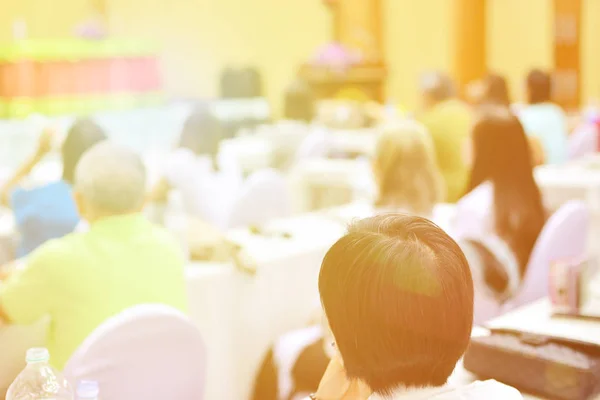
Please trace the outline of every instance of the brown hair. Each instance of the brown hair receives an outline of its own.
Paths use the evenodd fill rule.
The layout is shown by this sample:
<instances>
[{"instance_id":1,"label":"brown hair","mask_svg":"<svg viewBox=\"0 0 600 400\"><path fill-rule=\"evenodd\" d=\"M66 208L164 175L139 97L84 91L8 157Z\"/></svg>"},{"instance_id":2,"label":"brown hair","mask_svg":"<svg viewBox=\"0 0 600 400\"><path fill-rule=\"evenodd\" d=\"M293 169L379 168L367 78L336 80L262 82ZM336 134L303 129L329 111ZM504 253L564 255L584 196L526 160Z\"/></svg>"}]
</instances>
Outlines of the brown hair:
<instances>
[{"instance_id":1,"label":"brown hair","mask_svg":"<svg viewBox=\"0 0 600 400\"><path fill-rule=\"evenodd\" d=\"M458 245L440 228L428 220L420 217L397 214L388 214L365 219L351 225L347 234L331 247L322 263L319 279L319 288L323 306L349 378L362 380L375 392L385 394L399 386L415 387L443 385L465 351L470 339L473 316L473 284L467 260Z\"/></svg>"}]
</instances>

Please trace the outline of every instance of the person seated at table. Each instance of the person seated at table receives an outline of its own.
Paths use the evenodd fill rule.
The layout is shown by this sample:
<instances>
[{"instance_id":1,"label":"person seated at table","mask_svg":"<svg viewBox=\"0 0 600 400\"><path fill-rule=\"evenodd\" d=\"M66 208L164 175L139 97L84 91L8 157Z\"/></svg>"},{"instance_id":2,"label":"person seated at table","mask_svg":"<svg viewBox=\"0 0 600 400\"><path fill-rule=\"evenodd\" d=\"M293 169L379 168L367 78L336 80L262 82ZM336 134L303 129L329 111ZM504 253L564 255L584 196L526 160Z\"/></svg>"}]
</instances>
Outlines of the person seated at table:
<instances>
[{"instance_id":1,"label":"person seated at table","mask_svg":"<svg viewBox=\"0 0 600 400\"><path fill-rule=\"evenodd\" d=\"M312 122L315 117L316 108L314 95L309 85L302 80L295 80L285 92L284 107L284 120L297 121L307 123Z\"/></svg>"},{"instance_id":2,"label":"person seated at table","mask_svg":"<svg viewBox=\"0 0 600 400\"><path fill-rule=\"evenodd\" d=\"M492 73L487 75L484 79L474 82L469 85L468 91L472 102L477 106L495 105L500 106L510 107L511 103L508 86L506 80L503 76Z\"/></svg>"},{"instance_id":3,"label":"person seated at table","mask_svg":"<svg viewBox=\"0 0 600 400\"><path fill-rule=\"evenodd\" d=\"M458 203L453 236L469 241L470 245L465 250L470 256L476 288L484 288L501 301L507 300L514 294L524 276L531 251L545 222L545 214L539 189L534 179L531 157L526 136L522 126L517 118L505 108L489 107L480 117L474 126L472 134L472 148L473 160L467 195Z\"/></svg>"},{"instance_id":4,"label":"person seated at table","mask_svg":"<svg viewBox=\"0 0 600 400\"><path fill-rule=\"evenodd\" d=\"M463 157L464 146L467 141L472 118L470 108L457 98L453 83L447 76L439 73L430 73L423 76L421 84L424 111L417 115L418 120L426 126L433 140L437 163L445 182L446 190L446 201L453 203L457 201L464 192L467 183L468 169L464 162Z\"/></svg>"},{"instance_id":5,"label":"person seated at table","mask_svg":"<svg viewBox=\"0 0 600 400\"><path fill-rule=\"evenodd\" d=\"M75 171L74 196L80 216L90 223L89 231L71 234L45 243L25 258L23 265L15 270L0 286L0 323L23 325L32 324L46 316L51 317L46 345L50 350L53 365L61 370L78 346L100 325L108 318L132 306L149 303L165 304L186 312L187 308L183 253L177 241L165 231L153 225L140 212L145 200L146 171L141 159L132 151L104 141L95 146L82 157Z\"/></svg>"},{"instance_id":6,"label":"person seated at table","mask_svg":"<svg viewBox=\"0 0 600 400\"><path fill-rule=\"evenodd\" d=\"M36 150L32 157L16 170L15 174L0 190L0 194L3 205L11 207L14 213L20 241L17 251L17 257L25 256L50 239L61 237L73 231L79 223L79 216L71 192L75 169L82 155L95 144L106 139L105 133L96 123L88 119L80 119L75 122L69 130L62 146L61 153L63 170L62 179L36 187L28 188L18 187L21 183L44 158L51 151L54 134L51 130L45 130L40 136Z\"/></svg>"},{"instance_id":7,"label":"person seated at table","mask_svg":"<svg viewBox=\"0 0 600 400\"><path fill-rule=\"evenodd\" d=\"M395 214L387 214L360 220L349 227L348 232L331 247L323 259L318 283L321 301L335 341L335 347L338 353L332 360L316 394L311 397L320 400L449 399L509 400L522 398L517 390L494 381L478 382L462 386L453 386L447 383L458 362L465 352L469 343L473 324L473 284L468 263L459 246L440 228L423 217Z\"/></svg>"},{"instance_id":8,"label":"person seated at table","mask_svg":"<svg viewBox=\"0 0 600 400\"><path fill-rule=\"evenodd\" d=\"M470 93L472 100L477 110L489 108L489 106L497 106L510 108L512 113L511 103L508 86L506 80L503 76L491 73L482 80L474 83L472 87ZM544 163L544 150L542 144L538 138L531 135L528 139L534 165L540 165Z\"/></svg>"},{"instance_id":9,"label":"person seated at table","mask_svg":"<svg viewBox=\"0 0 600 400\"><path fill-rule=\"evenodd\" d=\"M181 193L185 210L190 215L198 218L218 228L226 228L226 218L239 191L242 181L241 169L235 160L228 158L218 158L221 129L219 122L207 105L197 108L188 118L181 133L178 147L168 157L163 177L153 189L148 198L149 202L167 203L169 194L173 188Z\"/></svg>"},{"instance_id":10,"label":"person seated at table","mask_svg":"<svg viewBox=\"0 0 600 400\"><path fill-rule=\"evenodd\" d=\"M408 120L404 120L383 126L377 143L372 167L377 188L377 197L374 205L379 208L401 210L425 216L430 216L434 206L444 200L444 186L442 178L436 164L433 143L425 127L417 122Z\"/></svg>"},{"instance_id":11,"label":"person seated at table","mask_svg":"<svg viewBox=\"0 0 600 400\"><path fill-rule=\"evenodd\" d=\"M568 121L565 113L561 107L551 101L552 84L552 80L549 74L540 70L532 70L527 77L527 91L528 105L518 112L518 116L528 136L537 138L540 142L544 151L545 158L545 162L549 164L556 164L565 162L567 158Z\"/></svg>"}]
</instances>

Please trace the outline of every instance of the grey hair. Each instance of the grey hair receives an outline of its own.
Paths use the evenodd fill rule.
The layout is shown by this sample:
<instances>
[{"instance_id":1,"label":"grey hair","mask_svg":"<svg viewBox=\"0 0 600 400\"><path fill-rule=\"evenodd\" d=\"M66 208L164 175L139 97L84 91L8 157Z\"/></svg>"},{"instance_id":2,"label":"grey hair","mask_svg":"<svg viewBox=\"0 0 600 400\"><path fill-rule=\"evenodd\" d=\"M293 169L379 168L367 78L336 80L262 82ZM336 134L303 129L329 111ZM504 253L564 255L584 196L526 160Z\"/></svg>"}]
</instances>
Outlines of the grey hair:
<instances>
[{"instance_id":1,"label":"grey hair","mask_svg":"<svg viewBox=\"0 0 600 400\"><path fill-rule=\"evenodd\" d=\"M435 71L422 74L420 81L420 87L422 91L431 97L434 101L443 101L456 95L456 90L452 79L447 75L440 72Z\"/></svg>"},{"instance_id":2,"label":"grey hair","mask_svg":"<svg viewBox=\"0 0 600 400\"><path fill-rule=\"evenodd\" d=\"M143 163L139 156L127 148L105 141L94 146L84 154L77 166L75 173L75 188L92 207L104 213L116 215L135 211L143 205L146 191L146 171Z\"/></svg>"}]
</instances>

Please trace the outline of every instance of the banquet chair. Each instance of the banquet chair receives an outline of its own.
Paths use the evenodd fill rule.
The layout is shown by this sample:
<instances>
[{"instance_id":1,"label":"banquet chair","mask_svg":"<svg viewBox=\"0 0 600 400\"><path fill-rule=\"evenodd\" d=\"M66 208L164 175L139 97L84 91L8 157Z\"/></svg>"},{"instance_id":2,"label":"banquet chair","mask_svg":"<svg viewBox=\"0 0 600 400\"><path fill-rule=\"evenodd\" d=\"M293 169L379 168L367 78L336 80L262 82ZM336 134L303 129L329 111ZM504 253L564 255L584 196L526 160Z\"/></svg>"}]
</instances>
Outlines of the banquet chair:
<instances>
[{"instance_id":1,"label":"banquet chair","mask_svg":"<svg viewBox=\"0 0 600 400\"><path fill-rule=\"evenodd\" d=\"M532 251L523 281L516 295L503 306L504 313L544 297L548 295L550 264L555 261L562 260L577 260L586 255L587 245L590 228L591 215L588 207L584 202L577 200L572 200L561 206L548 220L542 230Z\"/></svg>"},{"instance_id":2,"label":"banquet chair","mask_svg":"<svg viewBox=\"0 0 600 400\"><path fill-rule=\"evenodd\" d=\"M303 139L296 153L296 162L314 158L323 158L328 156L330 144L327 137L327 132L320 129L314 130Z\"/></svg>"},{"instance_id":3,"label":"banquet chair","mask_svg":"<svg viewBox=\"0 0 600 400\"><path fill-rule=\"evenodd\" d=\"M273 219L282 218L291 215L291 200L288 191L287 182L282 174L272 169L264 169L256 172L251 175L244 184L239 196L233 205L228 224L229 228L263 224Z\"/></svg>"},{"instance_id":4,"label":"banquet chair","mask_svg":"<svg viewBox=\"0 0 600 400\"><path fill-rule=\"evenodd\" d=\"M176 399L181 400L202 400L205 386L206 362L206 350L200 333L187 316L173 308L163 305L148 304L132 307L109 319L96 329L76 351L67 364L64 372L67 379L73 384L82 380L90 380L98 382L103 400L141 399L150 400Z\"/></svg>"},{"instance_id":5,"label":"banquet chair","mask_svg":"<svg viewBox=\"0 0 600 400\"><path fill-rule=\"evenodd\" d=\"M579 159L588 154L597 152L598 146L598 134L599 136L598 128L595 124L589 123L578 126L568 139L568 156L569 160Z\"/></svg>"}]
</instances>

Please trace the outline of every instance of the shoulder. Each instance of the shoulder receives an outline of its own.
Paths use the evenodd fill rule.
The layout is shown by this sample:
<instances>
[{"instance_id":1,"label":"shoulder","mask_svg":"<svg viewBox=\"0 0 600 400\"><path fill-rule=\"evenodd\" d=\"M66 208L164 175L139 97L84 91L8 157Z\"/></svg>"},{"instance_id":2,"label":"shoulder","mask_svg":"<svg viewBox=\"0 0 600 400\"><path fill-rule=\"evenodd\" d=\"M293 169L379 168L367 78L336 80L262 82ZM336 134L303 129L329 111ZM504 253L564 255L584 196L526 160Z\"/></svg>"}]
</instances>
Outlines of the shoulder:
<instances>
[{"instance_id":1,"label":"shoulder","mask_svg":"<svg viewBox=\"0 0 600 400\"><path fill-rule=\"evenodd\" d=\"M33 252L27 257L27 264L62 265L60 266L68 265L84 251L85 247L85 237L86 233L72 233L61 238L49 240Z\"/></svg>"},{"instance_id":2,"label":"shoulder","mask_svg":"<svg viewBox=\"0 0 600 400\"><path fill-rule=\"evenodd\" d=\"M494 380L490 380L486 381L478 381L458 389L462 397L457 397L463 399L469 399L478 400L482 399L491 400L519 400L523 399L521 393L515 388L498 382ZM443 400L445 399L442 395L439 400Z\"/></svg>"}]
</instances>

